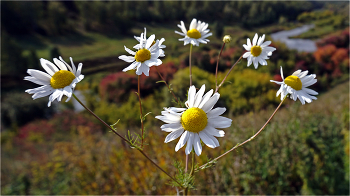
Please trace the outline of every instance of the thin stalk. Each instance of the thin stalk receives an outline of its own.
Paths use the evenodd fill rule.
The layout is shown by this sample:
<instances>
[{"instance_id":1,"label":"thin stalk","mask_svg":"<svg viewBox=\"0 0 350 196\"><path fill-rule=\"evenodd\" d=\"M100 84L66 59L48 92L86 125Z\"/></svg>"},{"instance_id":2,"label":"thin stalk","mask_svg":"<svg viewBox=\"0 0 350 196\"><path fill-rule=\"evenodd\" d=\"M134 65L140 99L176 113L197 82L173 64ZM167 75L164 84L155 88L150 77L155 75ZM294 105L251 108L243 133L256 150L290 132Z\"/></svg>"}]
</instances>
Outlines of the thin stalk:
<instances>
[{"instance_id":1,"label":"thin stalk","mask_svg":"<svg viewBox=\"0 0 350 196\"><path fill-rule=\"evenodd\" d=\"M192 152L192 165L190 175L191 178L193 176L194 172L195 160L194 162L195 158L195 154L196 153ZM185 190L184 194L187 196L189 191L188 188L188 186Z\"/></svg>"},{"instance_id":2,"label":"thin stalk","mask_svg":"<svg viewBox=\"0 0 350 196\"><path fill-rule=\"evenodd\" d=\"M126 139L114 130L114 129L101 119L93 112L88 108L78 99L74 93L72 94L75 99L90 113L97 119L101 122L114 133L121 138L126 142L132 146L132 144ZM144 150L138 149L139 152L150 161L159 169L164 173L178 184L183 188L183 186L173 177L165 171L158 165L146 155L143 151Z\"/></svg>"},{"instance_id":3,"label":"thin stalk","mask_svg":"<svg viewBox=\"0 0 350 196\"><path fill-rule=\"evenodd\" d=\"M192 86L192 70L191 63L192 49L193 45L191 43L190 46L191 44L190 48L189 63L189 67L190 81L190 86Z\"/></svg>"},{"instance_id":4,"label":"thin stalk","mask_svg":"<svg viewBox=\"0 0 350 196\"><path fill-rule=\"evenodd\" d=\"M75 99L90 113L97 119L101 122L112 131L122 139L129 144L132 145L130 142L118 133L111 127L105 122L101 119L93 112L88 108L78 99L74 93L72 94Z\"/></svg>"},{"instance_id":5,"label":"thin stalk","mask_svg":"<svg viewBox=\"0 0 350 196\"><path fill-rule=\"evenodd\" d=\"M138 95L139 101L140 111L141 127L142 131L141 138L141 149L143 149L144 137L144 127L143 120L142 105L141 101L140 88L140 75L138 75Z\"/></svg>"},{"instance_id":6,"label":"thin stalk","mask_svg":"<svg viewBox=\"0 0 350 196\"><path fill-rule=\"evenodd\" d=\"M157 71L159 75L166 85L169 91L170 91L177 102L179 106L180 108L181 106L181 105L177 98L173 92L170 88L169 86L159 71L157 66L155 66Z\"/></svg>"},{"instance_id":7,"label":"thin stalk","mask_svg":"<svg viewBox=\"0 0 350 196\"><path fill-rule=\"evenodd\" d=\"M215 84L216 90L218 88L217 84L217 80L218 66L219 62L223 49L225 45L225 41L222 46L221 50L218 57L217 62L215 76L216 86Z\"/></svg>"},{"instance_id":8,"label":"thin stalk","mask_svg":"<svg viewBox=\"0 0 350 196\"><path fill-rule=\"evenodd\" d=\"M260 134L263 129L264 129L274 116L283 103L287 96L284 97L284 98L273 113L267 121L258 132L248 139L242 143L239 144L235 146L223 154L219 156L211 161L199 167L199 169L202 169L206 167L207 165L212 163L223 157L232 151L241 146L252 140L258 135Z\"/></svg>"},{"instance_id":9,"label":"thin stalk","mask_svg":"<svg viewBox=\"0 0 350 196\"><path fill-rule=\"evenodd\" d=\"M219 89L222 85L226 79L227 77L238 62L242 59L243 55L235 62L235 63L230 69L229 71L226 75L222 81L219 85L220 86L217 86L215 93L218 92Z\"/></svg>"}]
</instances>

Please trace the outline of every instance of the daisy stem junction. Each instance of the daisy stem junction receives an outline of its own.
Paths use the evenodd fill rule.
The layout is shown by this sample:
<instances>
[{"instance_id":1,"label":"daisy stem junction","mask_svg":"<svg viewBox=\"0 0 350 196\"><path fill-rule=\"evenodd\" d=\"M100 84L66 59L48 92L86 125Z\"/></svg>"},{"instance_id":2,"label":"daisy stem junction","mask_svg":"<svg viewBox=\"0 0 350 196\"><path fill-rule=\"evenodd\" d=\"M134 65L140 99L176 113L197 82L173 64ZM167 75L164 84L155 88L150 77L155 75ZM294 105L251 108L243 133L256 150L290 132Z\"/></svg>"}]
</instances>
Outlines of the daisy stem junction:
<instances>
[{"instance_id":1,"label":"daisy stem junction","mask_svg":"<svg viewBox=\"0 0 350 196\"><path fill-rule=\"evenodd\" d=\"M238 144L223 154L214 159L207 163L199 167L198 169L203 169L208 168L205 166L207 166L214 163L219 159L223 157L232 151L245 144L252 140L258 135L260 134L263 129L264 129L274 116L281 106L285 99L286 99L287 95L286 95L282 101L280 103L273 113L267 121L257 133L256 133L251 137L243 142Z\"/></svg>"},{"instance_id":2,"label":"daisy stem junction","mask_svg":"<svg viewBox=\"0 0 350 196\"><path fill-rule=\"evenodd\" d=\"M173 92L170 87L167 83L165 79L163 77L159 71L157 66L156 65L156 69L159 75L164 82L168 89L171 93L175 99L179 106L180 108L181 106L181 105L177 98Z\"/></svg>"},{"instance_id":3,"label":"daisy stem junction","mask_svg":"<svg viewBox=\"0 0 350 196\"><path fill-rule=\"evenodd\" d=\"M241 56L230 69L222 81L219 85L219 86L216 87L215 93L218 92L219 89L222 85L232 70L238 62L242 59L243 55L241 55Z\"/></svg>"},{"instance_id":4,"label":"daisy stem junction","mask_svg":"<svg viewBox=\"0 0 350 196\"><path fill-rule=\"evenodd\" d=\"M139 100L140 112L141 128L142 129L141 138L141 149L143 149L144 137L144 129L143 118L142 105L141 101L140 88L140 75L138 75L138 96Z\"/></svg>"},{"instance_id":5,"label":"daisy stem junction","mask_svg":"<svg viewBox=\"0 0 350 196\"><path fill-rule=\"evenodd\" d=\"M114 129L100 118L93 112L88 108L78 99L74 93L72 94L75 99L90 113L103 124L108 128L115 134L120 137L120 138L126 142L131 146L135 147L141 154L151 162L159 169L174 181L178 184L179 184L179 186L183 188L182 184L180 183L173 177L168 173L162 169L162 168L146 155L143 151L143 149L139 148L131 143L131 142L126 139L122 136Z\"/></svg>"},{"instance_id":6,"label":"daisy stem junction","mask_svg":"<svg viewBox=\"0 0 350 196\"><path fill-rule=\"evenodd\" d=\"M217 78L218 66L219 62L223 49L225 45L225 41L222 46L221 50L218 57L216 67L215 77L216 85L215 84L216 90L218 88L217 83Z\"/></svg>"}]
</instances>

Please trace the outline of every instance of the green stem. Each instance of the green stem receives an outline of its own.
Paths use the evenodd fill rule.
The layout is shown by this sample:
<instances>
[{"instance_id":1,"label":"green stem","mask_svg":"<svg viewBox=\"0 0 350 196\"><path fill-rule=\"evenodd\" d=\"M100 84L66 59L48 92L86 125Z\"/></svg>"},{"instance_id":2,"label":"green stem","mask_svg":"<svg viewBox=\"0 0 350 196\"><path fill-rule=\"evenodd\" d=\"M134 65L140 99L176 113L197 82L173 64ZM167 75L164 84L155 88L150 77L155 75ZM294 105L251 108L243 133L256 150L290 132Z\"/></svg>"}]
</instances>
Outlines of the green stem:
<instances>
[{"instance_id":1,"label":"green stem","mask_svg":"<svg viewBox=\"0 0 350 196\"><path fill-rule=\"evenodd\" d=\"M284 97L284 98L273 113L267 121L258 132L248 139L242 143L239 144L235 146L223 154L219 156L211 161L199 167L199 169L203 169L204 168L208 165L213 163L219 159L223 157L232 151L241 146L247 143L252 140L258 135L260 134L263 129L264 129L274 116L279 109L286 98L287 96Z\"/></svg>"},{"instance_id":2,"label":"green stem","mask_svg":"<svg viewBox=\"0 0 350 196\"><path fill-rule=\"evenodd\" d=\"M216 90L218 88L217 84L217 80L218 66L219 62L223 49L225 45L225 42L224 42L218 57L217 62L215 76L216 86L215 84Z\"/></svg>"},{"instance_id":3,"label":"green stem","mask_svg":"<svg viewBox=\"0 0 350 196\"><path fill-rule=\"evenodd\" d=\"M243 56L243 54L235 63L230 69L229 71L224 78L217 88L216 87L215 93L218 92L219 89L222 85L232 70L239 61L240 61Z\"/></svg>"},{"instance_id":4,"label":"green stem","mask_svg":"<svg viewBox=\"0 0 350 196\"><path fill-rule=\"evenodd\" d=\"M114 129L101 119L93 112L88 108L78 99L74 93L72 94L75 99L90 113L97 119L101 122L114 133L121 138L130 145L133 146L133 144L132 144L126 139L114 130ZM183 188L183 186L178 181L165 171L158 165L145 154L142 149L137 148L140 153L150 161L159 169L164 173L178 184Z\"/></svg>"},{"instance_id":5,"label":"green stem","mask_svg":"<svg viewBox=\"0 0 350 196\"><path fill-rule=\"evenodd\" d=\"M191 43L190 46L191 44L190 48L189 63L189 67L190 81L190 86L192 86L192 70L191 63L192 49L193 45Z\"/></svg>"},{"instance_id":6,"label":"green stem","mask_svg":"<svg viewBox=\"0 0 350 196\"><path fill-rule=\"evenodd\" d=\"M170 88L169 86L159 71L157 66L155 66L157 71L159 75L166 85L168 89L171 93L177 102L179 107L182 107L180 103L177 98L173 92Z\"/></svg>"},{"instance_id":7,"label":"green stem","mask_svg":"<svg viewBox=\"0 0 350 196\"><path fill-rule=\"evenodd\" d=\"M141 125L142 130L141 139L141 149L143 149L144 137L144 125L143 120L142 105L141 101L140 88L140 75L138 75L138 93L139 103L140 109L140 113L141 117L140 115Z\"/></svg>"},{"instance_id":8,"label":"green stem","mask_svg":"<svg viewBox=\"0 0 350 196\"><path fill-rule=\"evenodd\" d=\"M130 142L118 133L109 125L101 119L93 112L88 108L78 99L74 93L72 94L75 99L90 113L97 119L102 123L108 128L112 131L113 131L113 133L117 135L121 138L126 142L131 145L133 145Z\"/></svg>"},{"instance_id":9,"label":"green stem","mask_svg":"<svg viewBox=\"0 0 350 196\"><path fill-rule=\"evenodd\" d=\"M191 167L190 178L193 176L194 172L195 160L194 162L195 158L195 154L196 153L192 152L192 166ZM188 186L185 190L184 194L187 196L189 192L188 188Z\"/></svg>"}]
</instances>

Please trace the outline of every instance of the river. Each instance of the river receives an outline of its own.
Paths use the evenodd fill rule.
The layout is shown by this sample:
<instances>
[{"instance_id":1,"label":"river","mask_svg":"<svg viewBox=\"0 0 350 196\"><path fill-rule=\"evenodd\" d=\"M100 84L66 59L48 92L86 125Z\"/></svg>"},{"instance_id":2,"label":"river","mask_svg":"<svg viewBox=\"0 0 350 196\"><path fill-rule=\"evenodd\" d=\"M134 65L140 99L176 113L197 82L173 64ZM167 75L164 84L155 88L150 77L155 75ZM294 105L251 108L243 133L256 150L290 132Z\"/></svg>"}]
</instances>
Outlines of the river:
<instances>
[{"instance_id":1,"label":"river","mask_svg":"<svg viewBox=\"0 0 350 196\"><path fill-rule=\"evenodd\" d=\"M291 39L288 37L296 36L308 31L310 29L314 28L313 24L309 25L306 25L290 30L281 31L271 34L272 39L275 41L279 41L286 44L287 48L294 49L300 52L313 52L317 50L316 44L315 41L307 39Z\"/></svg>"}]
</instances>

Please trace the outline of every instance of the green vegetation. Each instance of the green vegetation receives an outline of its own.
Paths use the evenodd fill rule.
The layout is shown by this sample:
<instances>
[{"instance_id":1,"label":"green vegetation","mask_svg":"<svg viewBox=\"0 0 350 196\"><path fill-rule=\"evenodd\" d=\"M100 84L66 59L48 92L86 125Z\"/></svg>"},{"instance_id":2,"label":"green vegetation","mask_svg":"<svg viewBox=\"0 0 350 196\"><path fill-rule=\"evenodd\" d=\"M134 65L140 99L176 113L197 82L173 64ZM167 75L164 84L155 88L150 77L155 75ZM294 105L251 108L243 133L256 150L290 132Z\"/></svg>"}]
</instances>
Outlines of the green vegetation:
<instances>
[{"instance_id":1,"label":"green vegetation","mask_svg":"<svg viewBox=\"0 0 350 196\"><path fill-rule=\"evenodd\" d=\"M349 194L348 179L349 173L348 169L349 149L346 147L349 121L348 115L349 83L347 82L322 95L311 104L305 105L289 100L285 103L285 107L279 111L267 128L253 141L231 153L217 162L216 167L196 173L194 194L345 194ZM175 194L175 190L170 186L165 185L169 180L165 175L158 173L154 166L144 160L139 153L131 149L122 142L111 133L100 134L101 128L90 121L90 117L84 115L80 117L74 114L64 113L46 122L37 122L20 130L21 136L2 134L2 194L145 194ZM257 112L233 117L232 127L226 130L226 136L220 140L221 146L215 151L205 147L203 153L212 158L220 154L253 135L264 123L273 110L273 108ZM147 130L147 150L161 166L175 175L175 168L171 167L173 159L183 160L183 153L174 153L175 143L163 144L165 133L161 132L155 121ZM37 137L23 135L26 130L43 130ZM202 165L207 161L205 155L195 159ZM131 111L130 108L124 108L124 115ZM14 156L16 151L21 151L22 156ZM117 130L121 133L126 134L124 129ZM127 117L123 117L120 121L127 121ZM46 126L45 130L36 128ZM30 154L35 156L23 158ZM56 130L48 134L51 129ZM144 106L149 104L146 100ZM122 111L115 111L116 114Z\"/></svg>"},{"instance_id":2,"label":"green vegetation","mask_svg":"<svg viewBox=\"0 0 350 196\"><path fill-rule=\"evenodd\" d=\"M309 12L304 12L297 17L298 21L304 23L315 24L315 27L306 32L294 37L294 38L313 39L318 39L323 37L338 30L341 30L349 26L349 21L348 13L349 9L349 4L345 3L341 6L332 9L328 9Z\"/></svg>"},{"instance_id":3,"label":"green vegetation","mask_svg":"<svg viewBox=\"0 0 350 196\"><path fill-rule=\"evenodd\" d=\"M271 42L277 49L268 61L268 66L248 67L245 58L238 63L219 91L221 97L215 107L227 107L225 115L233 120L231 127L225 130L226 136L219 139L221 146L214 150L203 146L203 155L195 158L200 166L255 134L266 121L280 101L280 97L275 97L278 86L270 82L271 79L281 81L279 69L282 65L285 77L298 69L309 70L309 74L316 74L318 82L311 87L319 93L318 100L306 105L288 99L266 129L254 140L219 160L215 166L195 174L193 195L216 194L232 195L267 194L310 194L349 195L349 81L349 56L348 3L317 2L311 1L303 2L185 1L99 1L93 2L71 1L8 2L1 3L2 28L1 77L1 119L2 123L1 144L2 151L1 194L81 195L94 194L175 194L176 190L169 183L169 178L159 171L138 152L107 130L86 111L79 113L74 112L72 102L60 102L58 107L47 108L48 97L34 100L24 90L38 86L23 80L27 69L42 69L38 58L51 59L60 55L68 62L68 57L73 57L75 64L83 62L84 80L75 88L84 94L88 107L109 124L119 123L115 126L121 135L140 133L139 107L137 95L137 78L132 70L126 73L120 71L128 64L118 59L119 55L126 54L124 45L130 49L137 43L133 36L139 36L147 27L147 35L156 34L156 38L165 38L165 57L158 69L182 103L186 100L189 81L189 46L177 41L181 36L174 33L181 19L185 22L187 29L193 17L209 23L209 28L213 35L208 43L193 48L192 60L193 84L198 87L205 83L207 90L215 87L215 69L217 57L222 45L222 35L230 34L234 40L225 46L219 64L218 83L222 80L232 65L245 51L242 45L256 33L266 35L266 40L271 40L268 34L312 23L317 27L299 37L318 38L316 53L299 53L278 42ZM177 105L153 66L148 77L141 75L141 94L144 114L151 112L146 118L145 125L146 134L145 151L163 168L173 176L180 176L184 161L183 149L174 153L176 142L164 144L165 133L160 131L161 122L154 118L163 108Z\"/></svg>"}]
</instances>

